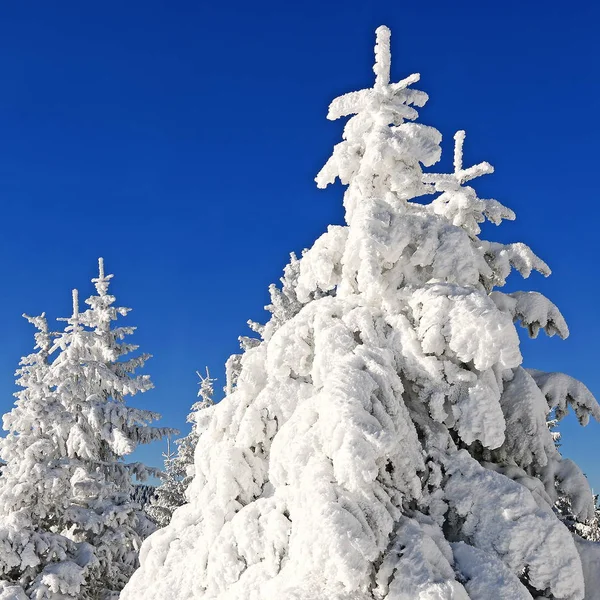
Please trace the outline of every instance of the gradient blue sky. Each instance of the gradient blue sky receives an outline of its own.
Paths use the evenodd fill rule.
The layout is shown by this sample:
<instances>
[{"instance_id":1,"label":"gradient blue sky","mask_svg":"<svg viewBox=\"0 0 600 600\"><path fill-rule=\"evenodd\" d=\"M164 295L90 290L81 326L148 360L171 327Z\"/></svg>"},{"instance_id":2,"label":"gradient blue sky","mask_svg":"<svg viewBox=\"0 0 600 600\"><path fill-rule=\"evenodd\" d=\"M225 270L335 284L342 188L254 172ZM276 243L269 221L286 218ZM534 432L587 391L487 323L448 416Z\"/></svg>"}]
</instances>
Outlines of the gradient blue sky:
<instances>
[{"instance_id":1,"label":"gradient blue sky","mask_svg":"<svg viewBox=\"0 0 600 600\"><path fill-rule=\"evenodd\" d=\"M599 131L598 4L590 2L355 2L198 2L164 1L46 2L38 1L0 4L0 277L4 285L0 301L0 410L10 410L18 358L32 349L32 329L20 316L22 312L68 316L71 288L78 287L87 298L100 254L115 277L113 290L121 304L135 308L127 322L139 326L134 340L154 356L147 368L157 388L135 402L163 413L165 424L186 430L185 417L197 391L195 370L208 365L222 387L224 361L236 348L247 319L263 320L268 284L278 279L290 251L302 251L331 223L342 222L340 185L319 192L312 180L340 137L342 124L325 120L328 103L334 96L372 84L374 29L383 22L392 28L393 79L418 71L431 100L421 113L421 121L441 129L445 140L444 168L450 168L453 131L467 129L466 163L490 160L497 172L476 182L482 196L497 198L517 211L517 222L485 230L490 240L527 242L554 270L553 277L511 281L511 289L538 289L559 304L572 330L570 339L523 340L526 367L569 372L600 395L598 280L598 193L596 187ZM578 461L600 491L600 428L596 423L582 430L569 418L563 426L564 452ZM151 463L160 464L161 445L155 445L136 454Z\"/></svg>"}]
</instances>

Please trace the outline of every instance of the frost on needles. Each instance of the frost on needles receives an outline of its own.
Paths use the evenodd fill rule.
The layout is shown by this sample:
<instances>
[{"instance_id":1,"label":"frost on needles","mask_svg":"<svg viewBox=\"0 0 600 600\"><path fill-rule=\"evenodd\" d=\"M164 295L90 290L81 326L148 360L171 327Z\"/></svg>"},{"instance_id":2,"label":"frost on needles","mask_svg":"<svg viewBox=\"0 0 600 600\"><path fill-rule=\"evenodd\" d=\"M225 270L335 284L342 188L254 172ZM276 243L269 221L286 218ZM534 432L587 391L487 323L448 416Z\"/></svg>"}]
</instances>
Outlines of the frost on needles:
<instances>
[{"instance_id":1,"label":"frost on needles","mask_svg":"<svg viewBox=\"0 0 600 600\"><path fill-rule=\"evenodd\" d=\"M17 393L16 406L2 419L8 434L0 443L0 455L5 462L0 479L0 600L103 600L117 596L137 566L138 551L142 541L155 527L131 496L133 475L143 480L153 470L140 463L125 463L123 457L131 453L137 445L159 439L173 431L148 426L160 416L152 412L127 406L125 398L152 388L149 376L134 373L149 357L144 354L126 357L138 347L123 341L135 328L111 325L130 310L114 306L115 298L107 292L112 275L105 275L101 258L99 277L93 280L97 294L87 299L88 309L80 313L76 290L73 295L73 312L63 333L51 333L44 315L26 318L38 329L35 352L22 359L17 382L23 389Z\"/></svg>"},{"instance_id":2,"label":"frost on needles","mask_svg":"<svg viewBox=\"0 0 600 600\"><path fill-rule=\"evenodd\" d=\"M600 408L585 386L565 375L523 369L515 322L535 336L540 329L565 338L569 331L557 307L540 293L499 291L513 269L527 278L534 269L547 276L550 268L523 243L501 244L480 239L480 222L515 218L513 212L495 200L479 198L469 182L492 171L490 164L463 165L464 131L456 135L453 173L422 172L439 161L441 136L437 129L414 122L428 95L411 87L419 78L418 74L390 84L390 30L381 26L377 31L374 87L335 98L328 109L330 120L350 116L342 139L316 179L320 188L339 178L344 185L345 226L333 226L285 270L282 289L272 288L271 319L263 326L253 324L261 339L244 342L244 353L230 363L229 394L215 408L196 448L194 479L188 491L190 502L175 511L171 523L143 543L140 567L124 590L121 599L234 600L522 600L536 598L579 600L584 598L584 574L594 572L580 557L575 539L553 509L558 496L566 497L579 520L593 518L593 498L585 477L574 463L561 457L545 421L552 409L560 419L571 405L581 422L600 417ZM412 202L431 193L432 202Z\"/></svg>"}]
</instances>

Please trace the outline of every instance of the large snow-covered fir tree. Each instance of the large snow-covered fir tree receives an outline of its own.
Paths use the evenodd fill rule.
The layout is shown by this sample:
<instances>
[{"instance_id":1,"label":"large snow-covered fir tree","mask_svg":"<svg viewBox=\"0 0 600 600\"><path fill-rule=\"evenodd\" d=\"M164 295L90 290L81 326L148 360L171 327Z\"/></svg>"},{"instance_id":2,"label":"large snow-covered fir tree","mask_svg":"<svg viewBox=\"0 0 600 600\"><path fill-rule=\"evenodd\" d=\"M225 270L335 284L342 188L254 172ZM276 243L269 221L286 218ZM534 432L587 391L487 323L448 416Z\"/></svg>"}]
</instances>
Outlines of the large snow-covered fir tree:
<instances>
[{"instance_id":1,"label":"large snow-covered fir tree","mask_svg":"<svg viewBox=\"0 0 600 600\"><path fill-rule=\"evenodd\" d=\"M165 527L170 521L174 510L187 502L185 493L193 478L194 452L202 429L207 421L208 414L202 412L214 405L212 398L214 393L213 384L215 380L211 378L207 367L206 376L198 375L200 379L198 395L200 399L192 405L191 410L186 421L191 424L191 431L184 437L176 440L177 452L172 450L169 439L166 453L163 453L164 461L164 472L160 474L162 483L156 490L154 499L146 510L149 515L158 526Z\"/></svg>"},{"instance_id":2,"label":"large snow-covered fir tree","mask_svg":"<svg viewBox=\"0 0 600 600\"><path fill-rule=\"evenodd\" d=\"M17 393L16 407L3 417L8 436L0 442L0 454L5 462L0 479L0 598L30 598L36 600L102 600L117 596L136 567L140 543L154 529L151 522L132 498L132 475L144 480L149 471L142 463L125 464L123 458L141 444L160 438L172 431L148 426L160 416L156 413L126 406L125 397L150 389L152 385L148 375L135 375L136 369L144 364L147 355L123 358L138 347L121 341L135 328L112 326L112 322L129 310L113 306L115 298L107 292L111 275L105 276L100 258L100 274L94 281L98 294L88 299L89 309L80 314L75 291L73 314L63 332L53 337L43 316L29 319L40 329L36 339L37 352L22 359L18 382L24 389Z\"/></svg>"},{"instance_id":3,"label":"large snow-covered fir tree","mask_svg":"<svg viewBox=\"0 0 600 600\"><path fill-rule=\"evenodd\" d=\"M595 567L588 559L598 548L573 537L553 509L559 494L568 497L577 518L591 519L595 505L587 482L575 464L560 455L545 420L552 410L560 420L571 406L582 424L600 416L600 408L586 386L565 375L523 369L515 323L520 322L532 334L569 335L560 311L538 292L499 292L513 268L526 278L534 269L548 276L548 266L523 243L501 244L480 239L480 222L515 218L513 212L495 200L480 199L468 182L493 170L489 163L463 166L464 131L455 136L454 171L445 175L422 171L439 160L441 135L432 127L413 123L428 96L410 87L420 78L414 74L397 83L390 83L390 32L383 26L377 32L374 87L338 97L329 107L330 120L350 116L344 135L316 180L321 188L338 178L348 187L344 196L345 226L331 226L293 266L267 325L258 328L262 339L245 345L228 396L215 407L208 429L200 436L195 455L195 477L188 491L190 503L175 511L170 525L151 536L141 549L141 566L123 592L121 599L248 600L530 600L534 598L577 600L584 598L584 576L593 577ZM599 598L589 580L586 598Z\"/></svg>"}]
</instances>

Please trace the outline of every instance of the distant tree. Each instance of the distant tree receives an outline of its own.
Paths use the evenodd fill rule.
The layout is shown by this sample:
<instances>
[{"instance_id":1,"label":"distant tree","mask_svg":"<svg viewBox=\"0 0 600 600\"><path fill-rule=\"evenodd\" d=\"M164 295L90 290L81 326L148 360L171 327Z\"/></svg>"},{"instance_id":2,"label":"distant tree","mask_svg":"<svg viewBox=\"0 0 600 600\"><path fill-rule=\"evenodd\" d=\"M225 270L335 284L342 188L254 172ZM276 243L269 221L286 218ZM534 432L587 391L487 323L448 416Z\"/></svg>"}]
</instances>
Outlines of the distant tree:
<instances>
[{"instance_id":1,"label":"distant tree","mask_svg":"<svg viewBox=\"0 0 600 600\"><path fill-rule=\"evenodd\" d=\"M600 542L600 512L599 497L597 493L594 497L595 509L594 516L586 522L578 522L574 524L574 529L577 534L584 539L594 542Z\"/></svg>"},{"instance_id":2,"label":"distant tree","mask_svg":"<svg viewBox=\"0 0 600 600\"><path fill-rule=\"evenodd\" d=\"M107 293L111 275L105 276L101 258L99 277L93 280L98 294L88 299L89 309L80 314L77 291L73 292L73 312L64 331L56 335L50 334L44 317L29 318L39 329L36 339L37 353L23 359L18 382L24 389L18 393L16 407L4 417L4 427L10 432L0 444L0 454L6 462L0 481L0 575L5 587L19 585L28 599L55 599L102 600L117 596L137 566L138 551L142 541L155 527L131 496L133 491L132 476L144 480L153 470L140 463L125 463L124 458L140 444L159 439L174 431L148 426L159 414L126 406L125 398L153 387L148 375L135 375L136 369L144 365L147 355L123 358L138 347L121 341L135 328L111 326L118 316L127 314L129 309L114 307L115 298Z\"/></svg>"},{"instance_id":3,"label":"distant tree","mask_svg":"<svg viewBox=\"0 0 600 600\"><path fill-rule=\"evenodd\" d=\"M138 483L133 485L133 490L131 496L132 500L137 504L143 509L150 505L154 498L156 493L156 486L147 484L142 484Z\"/></svg>"},{"instance_id":4,"label":"distant tree","mask_svg":"<svg viewBox=\"0 0 600 600\"><path fill-rule=\"evenodd\" d=\"M174 510L187 502L185 492L193 477L194 452L201 432L205 427L207 414L204 410L213 406L214 382L206 367L206 377L197 372L200 379L200 388L198 392L199 401L193 404L186 421L191 424L191 431L187 436L176 440L177 452L171 450L170 441L168 440L166 453L163 453L164 461L164 473L159 475L162 481L161 485L156 489L155 497L147 509L149 515L159 527L165 527L170 521Z\"/></svg>"},{"instance_id":5,"label":"distant tree","mask_svg":"<svg viewBox=\"0 0 600 600\"><path fill-rule=\"evenodd\" d=\"M184 492L187 489L193 477L194 454L201 432L207 427L207 419L210 418L210 412L203 412L213 406L214 384L216 380L211 377L207 366L206 368L206 376L202 376L198 371L199 383L198 397L201 399L192 405L190 412L187 417L187 422L191 424L191 430L188 435L176 441L178 447L177 460L178 468L182 475Z\"/></svg>"},{"instance_id":6,"label":"distant tree","mask_svg":"<svg viewBox=\"0 0 600 600\"><path fill-rule=\"evenodd\" d=\"M585 519L581 519L574 511L569 497L560 493L558 499L555 504L555 509L561 520L571 531L586 540L594 542L600 542L600 508L598 505L598 495L594 495L594 501L595 509L593 515L589 518Z\"/></svg>"}]
</instances>

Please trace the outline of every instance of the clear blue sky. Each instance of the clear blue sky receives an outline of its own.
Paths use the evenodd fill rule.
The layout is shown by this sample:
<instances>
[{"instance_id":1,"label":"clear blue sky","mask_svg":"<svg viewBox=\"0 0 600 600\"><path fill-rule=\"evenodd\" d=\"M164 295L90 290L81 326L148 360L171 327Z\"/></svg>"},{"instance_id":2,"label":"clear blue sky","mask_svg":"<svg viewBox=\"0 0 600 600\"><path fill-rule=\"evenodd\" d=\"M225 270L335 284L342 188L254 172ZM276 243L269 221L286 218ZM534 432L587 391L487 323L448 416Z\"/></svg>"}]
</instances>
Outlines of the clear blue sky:
<instances>
[{"instance_id":1,"label":"clear blue sky","mask_svg":"<svg viewBox=\"0 0 600 600\"><path fill-rule=\"evenodd\" d=\"M22 312L68 316L71 288L78 287L85 298L91 291L97 256L104 255L119 303L135 308L127 322L138 326L136 341L155 357L147 365L157 388L136 401L163 413L165 424L185 429L185 416L196 395L196 370L207 364L223 386L223 362L236 348L247 319L262 320L268 284L277 280L290 252L308 246L330 223L342 221L341 186L319 192L312 180L340 137L341 124L325 120L328 103L336 95L372 84L374 29L382 23L392 27L393 77L398 79L418 70L431 99L420 120L441 130L446 142L445 168L451 163L451 135L459 128L467 129L466 162L489 160L497 172L476 182L482 197L497 197L517 212L518 221L485 231L492 240L527 242L554 269L553 277L511 282L512 288L537 289L559 304L572 330L569 340L524 341L525 366L569 372L600 395L598 225L600 213L596 182L599 126L599 7L590 1L559 2L317 2L273 3L165 1L3 2L0 7L0 257L0 325L4 336L0 351L0 410L10 409L17 361L32 348L31 328L20 316ZM600 491L600 425L580 429L570 420L563 425L564 451L579 462ZM138 454L153 464L160 463L160 445Z\"/></svg>"}]
</instances>

